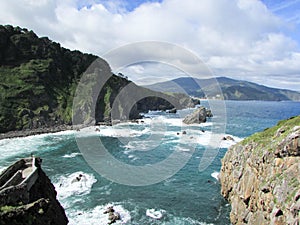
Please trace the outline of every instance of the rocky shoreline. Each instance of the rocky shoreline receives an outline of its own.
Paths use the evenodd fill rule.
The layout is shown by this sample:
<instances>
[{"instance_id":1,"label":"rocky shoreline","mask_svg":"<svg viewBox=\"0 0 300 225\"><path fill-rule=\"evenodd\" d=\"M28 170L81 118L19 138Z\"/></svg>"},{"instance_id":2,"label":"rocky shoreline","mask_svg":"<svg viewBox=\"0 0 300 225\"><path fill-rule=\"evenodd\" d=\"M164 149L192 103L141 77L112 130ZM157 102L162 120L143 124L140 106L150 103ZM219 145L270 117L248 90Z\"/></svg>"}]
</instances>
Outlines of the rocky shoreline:
<instances>
[{"instance_id":1,"label":"rocky shoreline","mask_svg":"<svg viewBox=\"0 0 300 225\"><path fill-rule=\"evenodd\" d=\"M299 224L300 208L300 182L299 178L300 170L300 116L284 121L280 121L277 125L262 132L253 135L247 138L240 143L230 148L227 152L222 160L222 166L220 174L221 192L224 197L231 203L232 209L230 214L231 224L238 224L265 225L269 224L284 225L288 224L293 225Z\"/></svg>"},{"instance_id":2,"label":"rocky shoreline","mask_svg":"<svg viewBox=\"0 0 300 225\"><path fill-rule=\"evenodd\" d=\"M49 133L55 133L63 131L72 130L77 130L85 127L87 126L79 125L81 126L63 125L58 125L60 126L50 127L42 127L34 129L29 129L21 130L11 131L4 133L0 133L0 140L5 139L15 138L20 137L25 137L29 136L42 134Z\"/></svg>"}]
</instances>

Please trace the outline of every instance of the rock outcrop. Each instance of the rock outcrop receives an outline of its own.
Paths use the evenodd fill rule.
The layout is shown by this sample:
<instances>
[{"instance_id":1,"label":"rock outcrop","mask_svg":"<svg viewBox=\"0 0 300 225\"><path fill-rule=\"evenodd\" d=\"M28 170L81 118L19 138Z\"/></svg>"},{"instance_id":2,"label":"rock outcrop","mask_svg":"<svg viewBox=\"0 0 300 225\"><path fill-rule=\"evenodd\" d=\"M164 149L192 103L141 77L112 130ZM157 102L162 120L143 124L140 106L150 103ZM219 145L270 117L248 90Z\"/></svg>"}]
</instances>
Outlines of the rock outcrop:
<instances>
[{"instance_id":1,"label":"rock outcrop","mask_svg":"<svg viewBox=\"0 0 300 225\"><path fill-rule=\"evenodd\" d=\"M17 178L8 185L6 180L10 180L12 174L18 174L14 172L22 171L28 161L27 159L22 159L11 166L0 175L0 225L44 225L64 225L68 223L68 220L62 207L56 198L57 194L53 185L50 180L41 168L41 160L37 158L35 162L36 169L31 174L27 180L27 182L21 182L20 185L17 181L23 178Z\"/></svg>"},{"instance_id":2,"label":"rock outcrop","mask_svg":"<svg viewBox=\"0 0 300 225\"><path fill-rule=\"evenodd\" d=\"M222 195L231 203L232 209L230 215L232 224L271 225L294 225L299 224L300 220L300 120L300 116L284 121L279 122L277 126L267 129L263 132L254 134L240 143L230 148L223 159L220 177Z\"/></svg>"},{"instance_id":3,"label":"rock outcrop","mask_svg":"<svg viewBox=\"0 0 300 225\"><path fill-rule=\"evenodd\" d=\"M212 117L212 115L211 111L202 106L198 108L195 111L188 115L183 119L183 122L186 124L194 124L205 123L207 119L207 117Z\"/></svg>"}]
</instances>

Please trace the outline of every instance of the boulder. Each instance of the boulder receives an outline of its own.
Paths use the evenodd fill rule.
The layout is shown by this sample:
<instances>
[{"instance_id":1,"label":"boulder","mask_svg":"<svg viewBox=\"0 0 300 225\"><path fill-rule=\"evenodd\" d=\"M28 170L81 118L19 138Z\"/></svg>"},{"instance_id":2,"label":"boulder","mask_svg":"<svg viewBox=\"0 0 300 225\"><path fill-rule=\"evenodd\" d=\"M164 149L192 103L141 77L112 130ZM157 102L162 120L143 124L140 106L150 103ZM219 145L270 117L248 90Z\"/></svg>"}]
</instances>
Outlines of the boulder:
<instances>
[{"instance_id":1,"label":"boulder","mask_svg":"<svg viewBox=\"0 0 300 225\"><path fill-rule=\"evenodd\" d=\"M183 121L186 124L195 124L204 123L206 122L207 112L206 108L202 106L198 108L193 112L185 117Z\"/></svg>"},{"instance_id":2,"label":"boulder","mask_svg":"<svg viewBox=\"0 0 300 225\"><path fill-rule=\"evenodd\" d=\"M175 108L173 108L171 109L166 112L171 113L177 114L175 113L177 113L177 109Z\"/></svg>"},{"instance_id":3,"label":"boulder","mask_svg":"<svg viewBox=\"0 0 300 225\"><path fill-rule=\"evenodd\" d=\"M225 136L221 139L224 140L235 141L233 137L229 136Z\"/></svg>"}]
</instances>

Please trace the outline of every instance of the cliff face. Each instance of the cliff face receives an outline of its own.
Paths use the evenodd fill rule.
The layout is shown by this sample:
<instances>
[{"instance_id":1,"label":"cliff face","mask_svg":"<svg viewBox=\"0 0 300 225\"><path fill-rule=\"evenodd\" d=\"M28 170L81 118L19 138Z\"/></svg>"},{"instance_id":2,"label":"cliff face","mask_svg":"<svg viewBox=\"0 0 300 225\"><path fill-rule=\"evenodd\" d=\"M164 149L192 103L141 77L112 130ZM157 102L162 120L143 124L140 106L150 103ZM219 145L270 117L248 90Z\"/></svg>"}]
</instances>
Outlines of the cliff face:
<instances>
[{"instance_id":1,"label":"cliff face","mask_svg":"<svg viewBox=\"0 0 300 225\"><path fill-rule=\"evenodd\" d=\"M39 162L36 163L37 169L37 178L32 186L24 185L19 185L6 189L2 189L0 192L1 197L0 206L0 225L22 225L26 224L31 225L39 225L43 224L48 225L63 225L68 223L68 220L65 214L64 210L56 198L56 194L57 194L53 185L47 176L43 171L40 166ZM15 166L19 166L22 161L19 162L19 165L15 164L6 171L13 170ZM1 178L5 180L5 175L4 177L2 173Z\"/></svg>"},{"instance_id":2,"label":"cliff face","mask_svg":"<svg viewBox=\"0 0 300 225\"><path fill-rule=\"evenodd\" d=\"M78 81L81 75L86 69L97 57L92 55L82 53L78 51L71 51L60 46L60 44L53 42L46 37L40 38L32 31L16 27L0 25L0 102L1 106L0 111L0 132L5 132L13 130L32 129L42 127L48 127L71 123L72 98Z\"/></svg>"},{"instance_id":3,"label":"cliff face","mask_svg":"<svg viewBox=\"0 0 300 225\"><path fill-rule=\"evenodd\" d=\"M0 25L0 133L11 131L42 128L55 128L65 125L71 125L74 95L84 72L91 73L87 76L86 91L82 94L86 95L75 109L75 114L82 116L81 120L90 125L99 122L111 122L111 111L115 99L119 92L127 85L132 83L133 88L131 94L143 96L153 96L142 99L138 102L127 112L123 112L124 105L128 99L123 100L117 109L116 116L125 119L134 119L138 117L139 112L143 112L151 109L169 109L173 107L169 102L162 100L170 97L135 85L124 77L113 75L110 67L106 61L96 56L66 49L45 37L40 38L32 31L16 27ZM176 97L182 107L192 106L188 96L181 95ZM101 90L93 89L93 85L95 85L104 77L110 77L106 82ZM96 60L97 71L102 71L98 74L97 81L92 75L95 71L87 71L90 66ZM91 105L95 105L93 115L86 115L86 111L91 110Z\"/></svg>"},{"instance_id":4,"label":"cliff face","mask_svg":"<svg viewBox=\"0 0 300 225\"><path fill-rule=\"evenodd\" d=\"M268 129L260 133L255 134L229 149L222 161L222 166L220 175L221 189L222 195L230 201L232 208L230 218L233 224L244 224L259 225L263 224L267 225L272 224L281 225L290 224L294 225L299 224L300 218L300 134L300 116L284 121L279 122L277 126Z\"/></svg>"}]
</instances>

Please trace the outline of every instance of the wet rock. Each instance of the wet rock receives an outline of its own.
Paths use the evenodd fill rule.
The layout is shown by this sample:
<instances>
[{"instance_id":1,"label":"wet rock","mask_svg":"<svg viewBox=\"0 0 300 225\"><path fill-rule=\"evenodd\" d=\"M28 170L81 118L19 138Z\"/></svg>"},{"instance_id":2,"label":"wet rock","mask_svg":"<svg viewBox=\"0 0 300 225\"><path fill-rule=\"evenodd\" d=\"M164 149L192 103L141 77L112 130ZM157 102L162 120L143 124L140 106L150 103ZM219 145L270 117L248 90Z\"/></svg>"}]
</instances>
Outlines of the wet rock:
<instances>
[{"instance_id":1,"label":"wet rock","mask_svg":"<svg viewBox=\"0 0 300 225\"><path fill-rule=\"evenodd\" d=\"M206 108L202 106L202 107L197 108L195 111L185 117L183 121L186 124L194 124L205 123L206 121L207 113Z\"/></svg>"},{"instance_id":2,"label":"wet rock","mask_svg":"<svg viewBox=\"0 0 300 225\"><path fill-rule=\"evenodd\" d=\"M171 109L166 112L171 113L177 114L175 113L177 113L177 109L176 108L172 108L174 109Z\"/></svg>"}]
</instances>

